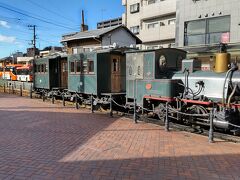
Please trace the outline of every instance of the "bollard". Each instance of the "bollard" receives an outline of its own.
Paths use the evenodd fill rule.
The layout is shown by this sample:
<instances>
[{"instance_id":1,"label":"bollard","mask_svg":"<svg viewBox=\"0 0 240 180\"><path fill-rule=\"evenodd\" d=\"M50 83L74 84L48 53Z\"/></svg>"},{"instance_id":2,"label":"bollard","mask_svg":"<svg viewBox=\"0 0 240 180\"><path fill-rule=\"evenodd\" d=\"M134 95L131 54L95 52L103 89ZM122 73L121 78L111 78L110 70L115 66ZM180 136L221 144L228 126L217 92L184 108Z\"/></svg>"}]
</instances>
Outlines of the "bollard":
<instances>
[{"instance_id":1,"label":"bollard","mask_svg":"<svg viewBox=\"0 0 240 180\"><path fill-rule=\"evenodd\" d=\"M12 94L14 94L14 85L12 83Z\"/></svg>"},{"instance_id":2,"label":"bollard","mask_svg":"<svg viewBox=\"0 0 240 180\"><path fill-rule=\"evenodd\" d=\"M54 104L54 99L55 101L54 96L54 92L52 91L51 95L52 93L52 104Z\"/></svg>"},{"instance_id":3,"label":"bollard","mask_svg":"<svg viewBox=\"0 0 240 180\"><path fill-rule=\"evenodd\" d=\"M165 131L167 131L168 133L169 129L169 123L168 110L168 101L166 104L166 111L165 124Z\"/></svg>"},{"instance_id":4,"label":"bollard","mask_svg":"<svg viewBox=\"0 0 240 180\"><path fill-rule=\"evenodd\" d=\"M93 102L94 101L93 94L91 94L91 113L94 113L94 109Z\"/></svg>"},{"instance_id":5,"label":"bollard","mask_svg":"<svg viewBox=\"0 0 240 180\"><path fill-rule=\"evenodd\" d=\"M79 109L78 98L76 94L75 99L75 105L76 109Z\"/></svg>"},{"instance_id":6,"label":"bollard","mask_svg":"<svg viewBox=\"0 0 240 180\"><path fill-rule=\"evenodd\" d=\"M213 127L214 129L213 118L213 110L210 111L209 119L210 123L209 136L209 143L213 143L214 141L214 132Z\"/></svg>"},{"instance_id":7,"label":"bollard","mask_svg":"<svg viewBox=\"0 0 240 180\"><path fill-rule=\"evenodd\" d=\"M113 106L112 102L113 104L112 97L112 93L110 96L110 117L113 117L113 109L112 104Z\"/></svg>"},{"instance_id":8,"label":"bollard","mask_svg":"<svg viewBox=\"0 0 240 180\"><path fill-rule=\"evenodd\" d=\"M134 110L133 119L135 123L137 123L137 119L136 110L136 98L134 98Z\"/></svg>"},{"instance_id":9,"label":"bollard","mask_svg":"<svg viewBox=\"0 0 240 180\"><path fill-rule=\"evenodd\" d=\"M33 88L31 83L30 88L30 97L32 100L32 88Z\"/></svg>"},{"instance_id":10,"label":"bollard","mask_svg":"<svg viewBox=\"0 0 240 180\"><path fill-rule=\"evenodd\" d=\"M8 92L10 95L10 83L8 86Z\"/></svg>"},{"instance_id":11,"label":"bollard","mask_svg":"<svg viewBox=\"0 0 240 180\"><path fill-rule=\"evenodd\" d=\"M64 93L62 96L62 101L64 107L65 105L65 98Z\"/></svg>"},{"instance_id":12,"label":"bollard","mask_svg":"<svg viewBox=\"0 0 240 180\"><path fill-rule=\"evenodd\" d=\"M6 91L6 85L4 81L4 94Z\"/></svg>"},{"instance_id":13,"label":"bollard","mask_svg":"<svg viewBox=\"0 0 240 180\"><path fill-rule=\"evenodd\" d=\"M20 96L24 95L22 93L22 85L20 85Z\"/></svg>"},{"instance_id":14,"label":"bollard","mask_svg":"<svg viewBox=\"0 0 240 180\"><path fill-rule=\"evenodd\" d=\"M42 91L42 99L44 103L45 101L45 93L46 92Z\"/></svg>"}]
</instances>

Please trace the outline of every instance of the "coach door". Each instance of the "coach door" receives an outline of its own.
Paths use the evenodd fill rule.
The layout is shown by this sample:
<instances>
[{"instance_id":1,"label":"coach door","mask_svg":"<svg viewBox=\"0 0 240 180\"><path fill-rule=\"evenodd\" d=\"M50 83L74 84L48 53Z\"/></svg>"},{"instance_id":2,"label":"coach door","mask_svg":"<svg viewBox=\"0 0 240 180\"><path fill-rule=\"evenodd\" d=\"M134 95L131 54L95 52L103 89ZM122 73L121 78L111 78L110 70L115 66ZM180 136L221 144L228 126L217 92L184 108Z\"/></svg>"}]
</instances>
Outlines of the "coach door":
<instances>
[{"instance_id":1,"label":"coach door","mask_svg":"<svg viewBox=\"0 0 240 180\"><path fill-rule=\"evenodd\" d=\"M67 59L62 59L61 62L61 87L63 88L67 88L68 82L68 68Z\"/></svg>"},{"instance_id":2,"label":"coach door","mask_svg":"<svg viewBox=\"0 0 240 180\"><path fill-rule=\"evenodd\" d=\"M120 56L112 56L111 61L111 91L114 92L121 92L121 67Z\"/></svg>"}]
</instances>

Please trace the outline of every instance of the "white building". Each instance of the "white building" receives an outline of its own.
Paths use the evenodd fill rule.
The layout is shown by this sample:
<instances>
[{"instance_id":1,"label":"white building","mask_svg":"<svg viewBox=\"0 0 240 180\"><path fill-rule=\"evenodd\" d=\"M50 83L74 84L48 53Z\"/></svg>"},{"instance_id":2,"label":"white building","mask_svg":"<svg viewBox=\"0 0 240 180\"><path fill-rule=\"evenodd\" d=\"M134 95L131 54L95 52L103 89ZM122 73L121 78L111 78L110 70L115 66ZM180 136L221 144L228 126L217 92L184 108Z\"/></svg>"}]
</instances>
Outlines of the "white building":
<instances>
[{"instance_id":1,"label":"white building","mask_svg":"<svg viewBox=\"0 0 240 180\"><path fill-rule=\"evenodd\" d=\"M136 35L142 40L143 44L141 45L141 49L152 49L154 48L167 47L175 44L175 31L176 9L176 0L122 0L122 5L126 7L125 12L122 17L123 23Z\"/></svg>"},{"instance_id":2,"label":"white building","mask_svg":"<svg viewBox=\"0 0 240 180\"><path fill-rule=\"evenodd\" d=\"M221 42L226 43L240 43L240 18L239 20L240 12L240 0L177 0L177 5L176 38L176 46L180 47L193 46L198 46L218 44Z\"/></svg>"}]
</instances>

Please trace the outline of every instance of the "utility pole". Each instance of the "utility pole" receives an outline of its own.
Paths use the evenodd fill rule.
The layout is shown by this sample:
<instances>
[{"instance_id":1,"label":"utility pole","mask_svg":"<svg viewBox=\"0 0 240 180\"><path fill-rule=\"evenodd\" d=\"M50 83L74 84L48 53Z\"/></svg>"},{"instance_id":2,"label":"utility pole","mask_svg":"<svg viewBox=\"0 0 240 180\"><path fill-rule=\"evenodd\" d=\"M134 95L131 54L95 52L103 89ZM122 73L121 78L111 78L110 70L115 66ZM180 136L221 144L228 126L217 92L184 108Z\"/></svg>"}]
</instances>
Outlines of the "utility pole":
<instances>
[{"instance_id":1,"label":"utility pole","mask_svg":"<svg viewBox=\"0 0 240 180\"><path fill-rule=\"evenodd\" d=\"M35 63L36 49L36 25L29 25L28 28L29 26L30 30L33 30L33 38L32 42L33 48L33 54L32 69L33 83L34 84L30 87L33 87L34 89L35 85L35 73L34 75L35 69ZM30 91L32 91L32 88L31 89ZM31 94L33 92L29 93Z\"/></svg>"},{"instance_id":2,"label":"utility pole","mask_svg":"<svg viewBox=\"0 0 240 180\"><path fill-rule=\"evenodd\" d=\"M31 25L27 26L30 28L33 28L29 30L33 30L33 38L32 42L33 48L33 57L35 61L36 49L36 25Z\"/></svg>"}]
</instances>

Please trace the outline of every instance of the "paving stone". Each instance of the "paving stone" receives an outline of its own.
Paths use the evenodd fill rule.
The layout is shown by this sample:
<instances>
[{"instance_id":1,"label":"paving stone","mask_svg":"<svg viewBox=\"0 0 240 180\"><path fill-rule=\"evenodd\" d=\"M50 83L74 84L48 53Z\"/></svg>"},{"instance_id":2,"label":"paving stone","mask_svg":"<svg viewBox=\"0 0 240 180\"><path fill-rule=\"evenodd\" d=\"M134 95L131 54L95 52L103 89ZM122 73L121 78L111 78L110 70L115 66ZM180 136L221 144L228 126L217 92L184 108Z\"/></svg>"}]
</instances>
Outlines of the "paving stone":
<instances>
[{"instance_id":1,"label":"paving stone","mask_svg":"<svg viewBox=\"0 0 240 180\"><path fill-rule=\"evenodd\" d=\"M50 104L50 102L43 102L38 99L32 99L6 94L0 94L0 179L80 179L179 179L240 179L240 144L225 142L219 140L213 144L209 144L207 137L192 134L185 132L165 132L163 127L160 127L153 124L140 123L136 124L130 119L122 117L109 118L107 114L97 112L92 115L88 109L77 110L73 107L62 107L61 104Z\"/></svg>"}]
</instances>

